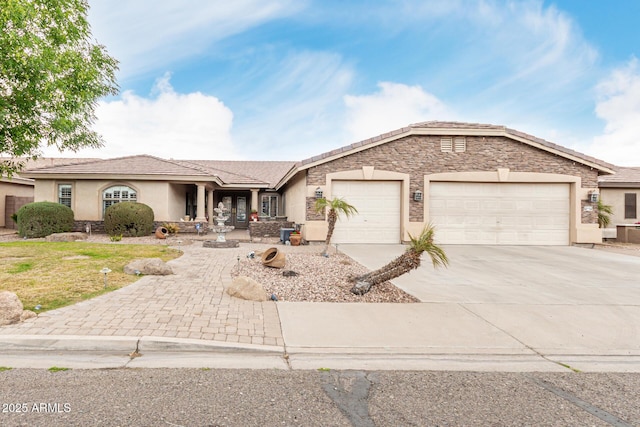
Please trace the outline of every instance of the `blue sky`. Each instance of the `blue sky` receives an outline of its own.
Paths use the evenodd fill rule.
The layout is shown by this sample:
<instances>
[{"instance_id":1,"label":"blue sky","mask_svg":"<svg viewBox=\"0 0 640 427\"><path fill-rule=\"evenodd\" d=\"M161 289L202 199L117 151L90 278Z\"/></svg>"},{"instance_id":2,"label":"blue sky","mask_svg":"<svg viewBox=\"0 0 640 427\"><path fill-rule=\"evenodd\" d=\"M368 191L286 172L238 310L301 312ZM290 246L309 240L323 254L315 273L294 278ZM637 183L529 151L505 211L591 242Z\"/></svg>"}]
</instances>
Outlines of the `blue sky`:
<instances>
[{"instance_id":1,"label":"blue sky","mask_svg":"<svg viewBox=\"0 0 640 427\"><path fill-rule=\"evenodd\" d=\"M640 15L639 0L586 1L582 0L441 0L368 1L300 0L171 1L167 0L91 0L89 17L95 38L120 61L119 80L121 95L100 102L96 127L107 143L100 151L82 150L80 156L112 157L145 153L167 158L248 159L298 160L411 124L431 120L451 120L505 125L622 166L640 166L640 30L635 19Z\"/></svg>"}]
</instances>

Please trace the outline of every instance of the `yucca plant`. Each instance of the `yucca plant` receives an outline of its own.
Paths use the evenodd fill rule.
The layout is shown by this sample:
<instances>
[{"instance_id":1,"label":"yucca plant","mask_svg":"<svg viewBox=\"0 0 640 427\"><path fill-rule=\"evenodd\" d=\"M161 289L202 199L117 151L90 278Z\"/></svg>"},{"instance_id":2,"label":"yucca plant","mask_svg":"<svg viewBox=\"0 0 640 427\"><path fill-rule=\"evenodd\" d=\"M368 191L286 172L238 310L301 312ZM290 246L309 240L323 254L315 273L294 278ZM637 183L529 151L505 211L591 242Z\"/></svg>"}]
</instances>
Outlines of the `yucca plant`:
<instances>
[{"instance_id":1,"label":"yucca plant","mask_svg":"<svg viewBox=\"0 0 640 427\"><path fill-rule=\"evenodd\" d=\"M328 223L328 230L325 242L325 248L323 252L326 255L328 251L330 243L338 217L341 215L348 217L357 213L357 209L341 198L328 199L324 198L320 198L316 200L315 209L318 212L328 209L327 219Z\"/></svg>"},{"instance_id":2,"label":"yucca plant","mask_svg":"<svg viewBox=\"0 0 640 427\"><path fill-rule=\"evenodd\" d=\"M598 215L598 220L599 228L605 228L609 225L610 221L610 217L613 213L613 207L610 205L606 205L599 199L597 203Z\"/></svg>"},{"instance_id":3,"label":"yucca plant","mask_svg":"<svg viewBox=\"0 0 640 427\"><path fill-rule=\"evenodd\" d=\"M363 275L351 278L350 281L356 283L351 290L352 294L363 295L368 292L372 286L394 279L417 268L421 265L421 257L423 253L427 253L430 257L434 267L447 266L449 261L443 249L433 243L435 229L433 225L429 224L423 230L419 236L415 237L409 234L410 240L409 246L404 253L386 265L372 272L367 273Z\"/></svg>"}]
</instances>

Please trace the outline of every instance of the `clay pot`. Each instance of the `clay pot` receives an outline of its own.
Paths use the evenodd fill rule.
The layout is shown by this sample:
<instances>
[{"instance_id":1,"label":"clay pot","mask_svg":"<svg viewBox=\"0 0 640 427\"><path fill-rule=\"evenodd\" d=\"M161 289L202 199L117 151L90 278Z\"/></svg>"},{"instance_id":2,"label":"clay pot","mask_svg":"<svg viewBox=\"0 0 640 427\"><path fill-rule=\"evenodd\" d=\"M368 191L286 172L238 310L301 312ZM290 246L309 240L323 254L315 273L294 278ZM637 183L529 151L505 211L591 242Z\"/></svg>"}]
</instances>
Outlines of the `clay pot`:
<instances>
[{"instance_id":1,"label":"clay pot","mask_svg":"<svg viewBox=\"0 0 640 427\"><path fill-rule=\"evenodd\" d=\"M302 238L300 234L290 234L289 239L292 246L299 246Z\"/></svg>"},{"instance_id":2,"label":"clay pot","mask_svg":"<svg viewBox=\"0 0 640 427\"><path fill-rule=\"evenodd\" d=\"M161 226L156 229L155 234L156 238L161 239L166 239L168 232L167 228Z\"/></svg>"},{"instance_id":3,"label":"clay pot","mask_svg":"<svg viewBox=\"0 0 640 427\"><path fill-rule=\"evenodd\" d=\"M279 252L277 248L269 248L262 254L261 258L263 265L270 267L277 268L284 268L285 262L285 256L283 252Z\"/></svg>"}]
</instances>

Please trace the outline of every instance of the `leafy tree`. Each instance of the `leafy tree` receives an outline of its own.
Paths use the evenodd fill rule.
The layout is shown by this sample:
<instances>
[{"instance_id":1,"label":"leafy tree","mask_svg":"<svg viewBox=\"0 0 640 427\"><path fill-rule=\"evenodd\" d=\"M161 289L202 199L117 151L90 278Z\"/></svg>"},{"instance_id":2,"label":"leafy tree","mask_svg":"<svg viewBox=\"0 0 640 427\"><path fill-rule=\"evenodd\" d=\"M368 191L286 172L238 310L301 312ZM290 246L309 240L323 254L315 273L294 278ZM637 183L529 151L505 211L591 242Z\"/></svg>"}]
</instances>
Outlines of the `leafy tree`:
<instances>
[{"instance_id":1,"label":"leafy tree","mask_svg":"<svg viewBox=\"0 0 640 427\"><path fill-rule=\"evenodd\" d=\"M410 244L406 251L401 255L386 265L377 270L349 279L356 283L351 292L358 295L363 295L369 291L372 286L394 279L417 268L421 265L421 255L426 252L430 257L434 267L447 266L449 261L443 249L433 243L435 229L432 225L428 225L423 230L420 235L416 237L409 235L410 239Z\"/></svg>"},{"instance_id":2,"label":"leafy tree","mask_svg":"<svg viewBox=\"0 0 640 427\"><path fill-rule=\"evenodd\" d=\"M101 147L102 138L90 128L95 119L95 107L99 98L119 93L115 78L118 62L108 55L105 47L93 41L87 17L88 0L2 0L0 7L0 154L16 158L35 158L42 154L39 149L41 144L74 151L84 147ZM24 164L19 160L0 161L0 174L18 172Z\"/></svg>"},{"instance_id":3,"label":"leafy tree","mask_svg":"<svg viewBox=\"0 0 640 427\"><path fill-rule=\"evenodd\" d=\"M610 217L613 213L613 207L610 205L606 205L599 199L597 203L598 216L598 220L599 228L605 228L609 225L610 221Z\"/></svg>"},{"instance_id":4,"label":"leafy tree","mask_svg":"<svg viewBox=\"0 0 640 427\"><path fill-rule=\"evenodd\" d=\"M347 203L344 199L340 198L329 199L323 198L316 199L315 207L316 211L320 212L327 208L329 209L327 216L328 224L328 230L325 242L325 248L323 252L326 255L328 251L330 243L338 217L342 215L349 217L357 212L357 209L353 206Z\"/></svg>"}]
</instances>

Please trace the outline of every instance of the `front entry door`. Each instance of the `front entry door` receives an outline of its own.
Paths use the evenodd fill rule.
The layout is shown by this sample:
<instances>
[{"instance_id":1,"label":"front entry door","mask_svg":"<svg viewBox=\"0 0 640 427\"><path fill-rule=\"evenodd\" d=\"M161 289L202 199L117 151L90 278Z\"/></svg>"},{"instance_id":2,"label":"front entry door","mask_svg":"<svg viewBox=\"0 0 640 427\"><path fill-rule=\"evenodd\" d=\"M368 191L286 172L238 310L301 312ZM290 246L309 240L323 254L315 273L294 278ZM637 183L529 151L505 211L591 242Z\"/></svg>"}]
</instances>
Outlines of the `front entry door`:
<instances>
[{"instance_id":1,"label":"front entry door","mask_svg":"<svg viewBox=\"0 0 640 427\"><path fill-rule=\"evenodd\" d=\"M233 195L235 196L223 196L222 201L225 207L229 209L230 217L226 224L226 225L230 225L240 229L244 229L248 228L248 222L249 218L248 211L248 203L247 196Z\"/></svg>"}]
</instances>

